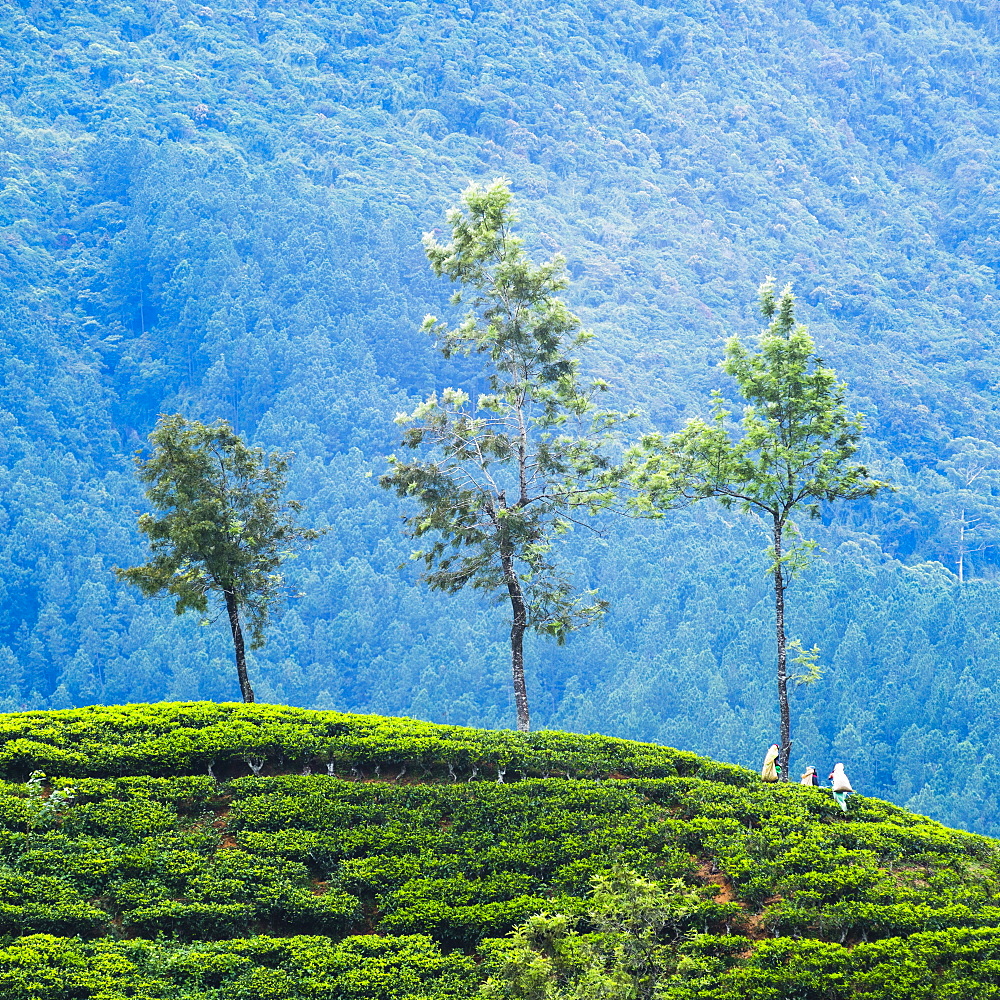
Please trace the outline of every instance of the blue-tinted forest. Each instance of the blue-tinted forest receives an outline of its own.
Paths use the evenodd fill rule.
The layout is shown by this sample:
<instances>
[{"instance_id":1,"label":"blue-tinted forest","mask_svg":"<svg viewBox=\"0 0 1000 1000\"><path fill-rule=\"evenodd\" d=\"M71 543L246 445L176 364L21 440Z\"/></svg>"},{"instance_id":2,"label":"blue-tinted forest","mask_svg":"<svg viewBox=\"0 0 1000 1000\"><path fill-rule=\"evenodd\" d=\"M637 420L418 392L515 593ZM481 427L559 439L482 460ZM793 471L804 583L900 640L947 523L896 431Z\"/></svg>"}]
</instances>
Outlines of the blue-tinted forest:
<instances>
[{"instance_id":1,"label":"blue-tinted forest","mask_svg":"<svg viewBox=\"0 0 1000 1000\"><path fill-rule=\"evenodd\" d=\"M469 182L509 176L533 255L565 254L572 279L566 300L597 335L583 368L613 383L615 405L642 410L634 429L672 429L708 409L711 389L732 392L717 368L726 336L755 332L754 291L766 273L791 282L823 357L849 382L852 407L866 412L866 461L899 492L829 512L815 531L826 552L789 593L792 634L822 648L823 681L794 693L793 764L846 762L858 788L951 823L998 834L993 776L1000 753L1000 374L997 269L1000 264L1000 14L988 4L953 2L561 2L394 3L281 0L125 3L15 0L0 11L0 589L0 698L5 709L238 696L224 623L207 629L115 581L112 569L144 558L135 520L144 503L130 463L161 411L229 421L255 444L295 452L291 491L326 535L288 569L302 597L292 602L251 666L260 699L490 726L512 724L504 614L469 597L432 596L418 584L397 501L376 486L398 436L391 417L436 387L475 384L475 366L442 359L418 329L425 313L444 311L451 289L431 276L419 243ZM577 532L562 547L579 579L612 602L605 626L528 652L533 711L539 725L649 739L751 765L774 736L772 616L762 531L738 515L706 505L658 523L607 518L603 537Z\"/></svg>"}]
</instances>

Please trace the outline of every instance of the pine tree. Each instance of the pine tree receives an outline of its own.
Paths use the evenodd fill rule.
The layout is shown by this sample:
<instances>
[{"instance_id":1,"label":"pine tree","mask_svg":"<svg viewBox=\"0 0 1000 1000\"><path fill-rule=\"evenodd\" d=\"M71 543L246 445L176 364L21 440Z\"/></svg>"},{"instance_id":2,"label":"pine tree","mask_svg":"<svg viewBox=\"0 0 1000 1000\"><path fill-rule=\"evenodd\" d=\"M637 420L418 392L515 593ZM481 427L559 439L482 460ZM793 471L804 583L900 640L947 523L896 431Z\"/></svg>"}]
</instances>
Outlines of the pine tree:
<instances>
[{"instance_id":1,"label":"pine tree","mask_svg":"<svg viewBox=\"0 0 1000 1000\"><path fill-rule=\"evenodd\" d=\"M553 558L554 541L609 500L599 481L610 464L600 446L619 414L597 409L593 399L608 388L603 381L582 382L574 353L592 337L556 295L567 283L560 257L535 267L512 232L511 192L503 180L483 188L472 185L463 195L462 206L448 214L452 240L443 246L428 234L424 244L433 272L460 285L452 301L457 305L470 293L470 311L456 327L428 316L423 330L436 337L443 355L470 354L483 358L489 390L473 403L466 392L448 387L396 419L406 429L402 444L425 455L406 462L394 457L380 484L418 502L419 511L405 522L410 536L434 538L433 545L419 553L428 569L423 578L434 589L453 594L468 586L512 607L510 638L513 685L519 730L529 730L530 720L523 660L523 637L528 628L564 641L569 632L596 620L607 606L590 590L580 596Z\"/></svg>"},{"instance_id":2,"label":"pine tree","mask_svg":"<svg viewBox=\"0 0 1000 1000\"><path fill-rule=\"evenodd\" d=\"M213 592L222 598L232 634L237 674L244 702L255 701L247 671L242 616L249 617L251 650L265 645L265 629L280 598L284 581L278 570L296 544L318 538L318 531L298 527L293 518L301 509L299 502L284 499L289 456L248 447L225 421L212 426L174 415L161 417L149 438L154 450L148 458L137 457L138 478L147 485L146 496L162 516L146 513L139 518L139 528L148 537L153 557L143 565L115 571L119 577L136 585L146 597L166 593L175 598L175 612L179 615L190 609L206 615Z\"/></svg>"},{"instance_id":3,"label":"pine tree","mask_svg":"<svg viewBox=\"0 0 1000 1000\"><path fill-rule=\"evenodd\" d=\"M776 302L772 278L760 288L760 308L769 325L761 334L758 352L749 352L735 336L728 341L721 368L734 379L746 403L738 435L734 433L720 395L715 393L714 420L694 419L675 435L649 434L630 453L631 481L637 489L636 508L656 514L710 497L766 520L771 541L769 552L774 588L780 733L779 756L783 780L787 780L791 735L788 689L788 649L799 650L791 663L803 668L797 679L816 679L818 649L803 650L799 643L786 640L785 595L790 579L804 567L815 544L800 537L792 515L819 516L822 504L873 496L889 485L871 478L865 466L851 462L861 440L862 414L849 415L845 402L846 386L815 354L815 345L806 327L794 321L794 298L789 285Z\"/></svg>"}]
</instances>

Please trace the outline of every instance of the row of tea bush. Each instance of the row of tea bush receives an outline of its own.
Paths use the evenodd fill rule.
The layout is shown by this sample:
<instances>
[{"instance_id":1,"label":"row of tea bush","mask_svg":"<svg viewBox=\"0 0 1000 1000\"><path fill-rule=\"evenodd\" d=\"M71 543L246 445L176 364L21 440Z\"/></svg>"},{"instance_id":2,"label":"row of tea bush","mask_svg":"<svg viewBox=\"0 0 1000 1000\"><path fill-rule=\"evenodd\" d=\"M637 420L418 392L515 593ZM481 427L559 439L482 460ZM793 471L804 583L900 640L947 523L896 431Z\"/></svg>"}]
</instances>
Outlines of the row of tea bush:
<instances>
[{"instance_id":1,"label":"row of tea bush","mask_svg":"<svg viewBox=\"0 0 1000 1000\"><path fill-rule=\"evenodd\" d=\"M222 777L307 770L358 778L378 775L404 781L434 777L456 781L489 780L512 782L522 777L578 777L695 775L742 786L756 779L747 770L665 747L599 736L580 736L558 732L521 733L439 725L412 720L265 705L221 704L203 702L91 707L60 711L14 713L0 716L0 777L23 781L34 769L65 776L181 775L210 773Z\"/></svg>"}]
</instances>

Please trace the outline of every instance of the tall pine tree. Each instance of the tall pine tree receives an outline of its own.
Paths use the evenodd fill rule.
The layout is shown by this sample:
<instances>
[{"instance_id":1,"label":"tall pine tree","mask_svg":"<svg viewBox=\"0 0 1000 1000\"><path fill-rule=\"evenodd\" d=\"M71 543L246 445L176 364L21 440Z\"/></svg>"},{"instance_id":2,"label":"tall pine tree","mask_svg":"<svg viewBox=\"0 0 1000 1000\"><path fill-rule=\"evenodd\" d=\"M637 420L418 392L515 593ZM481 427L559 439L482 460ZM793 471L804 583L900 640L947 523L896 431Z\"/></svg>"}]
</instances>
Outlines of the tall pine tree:
<instances>
[{"instance_id":1,"label":"tall pine tree","mask_svg":"<svg viewBox=\"0 0 1000 1000\"><path fill-rule=\"evenodd\" d=\"M489 390L473 402L467 393L449 387L396 420L406 428L402 444L422 455L406 461L393 457L380 485L417 501L418 511L405 522L410 536L434 540L420 555L426 566L425 581L434 589L452 593L469 586L511 606L510 649L518 729L529 730L530 718L523 658L523 638L528 628L563 641L569 633L601 616L606 606L591 590L579 595L553 555L554 541L608 500L599 478L610 465L600 445L620 415L596 408L594 398L608 388L604 382L581 380L575 352L591 338L557 295L567 284L561 257L533 266L512 230L511 192L503 180L486 187L471 186L463 195L462 206L447 215L452 239L443 246L428 234L424 245L434 273L459 284L453 304L469 299L470 310L456 327L429 316L423 325L446 357L459 353L481 357Z\"/></svg>"},{"instance_id":2,"label":"tall pine tree","mask_svg":"<svg viewBox=\"0 0 1000 1000\"><path fill-rule=\"evenodd\" d=\"M761 334L758 351L748 351L736 336L728 340L721 368L734 379L746 403L738 433L730 425L730 416L717 392L713 421L694 419L675 435L649 434L630 452L631 480L637 490L636 507L657 514L708 497L763 518L769 530L775 606L778 700L780 719L779 761L783 780L788 780L791 728L788 694L790 644L799 650L793 661L804 668L803 679L817 677L815 657L819 650L806 651L786 639L785 596L790 579L801 569L815 544L800 537L792 517L798 513L817 518L823 504L872 496L889 485L871 478L866 467L851 461L859 445L862 428L861 414L850 415L845 404L846 385L818 358L808 329L794 320L794 298L789 285L776 301L772 278L760 288L760 308L769 325Z\"/></svg>"},{"instance_id":3,"label":"tall pine tree","mask_svg":"<svg viewBox=\"0 0 1000 1000\"><path fill-rule=\"evenodd\" d=\"M146 597L166 593L174 598L177 615L189 610L207 614L212 593L220 596L231 628L238 681L244 702L255 701L247 670L242 620L249 619L251 650L265 644L265 629L282 592L283 579L278 570L296 544L317 538L319 533L294 523L302 505L284 497L289 456L250 447L225 422L210 426L174 415L161 417L149 438L154 450L148 458L137 458L138 477L147 485L146 496L160 514L142 514L138 527L149 539L152 556L144 565L116 570L118 577L137 585Z\"/></svg>"}]
</instances>

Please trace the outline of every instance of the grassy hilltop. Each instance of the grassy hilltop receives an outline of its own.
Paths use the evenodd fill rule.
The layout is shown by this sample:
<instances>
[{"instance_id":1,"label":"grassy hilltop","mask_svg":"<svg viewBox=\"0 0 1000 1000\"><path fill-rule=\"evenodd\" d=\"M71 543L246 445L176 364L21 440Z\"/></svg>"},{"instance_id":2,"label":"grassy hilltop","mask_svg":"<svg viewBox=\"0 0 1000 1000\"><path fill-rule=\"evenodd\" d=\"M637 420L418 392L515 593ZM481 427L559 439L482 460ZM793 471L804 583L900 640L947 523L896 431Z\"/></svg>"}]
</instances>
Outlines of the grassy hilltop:
<instances>
[{"instance_id":1,"label":"grassy hilltop","mask_svg":"<svg viewBox=\"0 0 1000 1000\"><path fill-rule=\"evenodd\" d=\"M1000 989L1000 846L987 838L952 830L883 802L856 796L845 818L824 790L763 786L750 771L662 747L595 736L484 731L401 720L274 707L192 703L25 713L0 716L0 935L0 998L387 998L473 995L509 947L495 942L532 914L547 911L579 916L584 930L592 878L619 864L675 888L690 900L671 939L677 968L663 995L676 1000L697 997L994 997Z\"/></svg>"}]
</instances>

